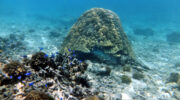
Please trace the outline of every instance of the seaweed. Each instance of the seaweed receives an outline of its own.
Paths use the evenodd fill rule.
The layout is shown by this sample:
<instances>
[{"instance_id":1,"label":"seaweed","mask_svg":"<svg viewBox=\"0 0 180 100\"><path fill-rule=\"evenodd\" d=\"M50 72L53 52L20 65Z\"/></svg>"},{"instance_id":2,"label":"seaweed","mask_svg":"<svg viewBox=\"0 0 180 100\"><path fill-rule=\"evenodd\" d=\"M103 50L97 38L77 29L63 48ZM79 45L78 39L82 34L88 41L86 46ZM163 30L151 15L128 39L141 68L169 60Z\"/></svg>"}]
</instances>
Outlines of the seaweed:
<instances>
[{"instance_id":1,"label":"seaweed","mask_svg":"<svg viewBox=\"0 0 180 100\"><path fill-rule=\"evenodd\" d=\"M123 71L130 72L131 70L131 69L130 65L126 65L124 66L123 67Z\"/></svg>"},{"instance_id":2,"label":"seaweed","mask_svg":"<svg viewBox=\"0 0 180 100\"><path fill-rule=\"evenodd\" d=\"M124 75L121 77L122 83L130 84L132 82L130 77L126 75Z\"/></svg>"},{"instance_id":3,"label":"seaweed","mask_svg":"<svg viewBox=\"0 0 180 100\"><path fill-rule=\"evenodd\" d=\"M133 78L139 80L144 78L144 77L143 73L138 72L134 72L136 73L133 73Z\"/></svg>"}]
</instances>

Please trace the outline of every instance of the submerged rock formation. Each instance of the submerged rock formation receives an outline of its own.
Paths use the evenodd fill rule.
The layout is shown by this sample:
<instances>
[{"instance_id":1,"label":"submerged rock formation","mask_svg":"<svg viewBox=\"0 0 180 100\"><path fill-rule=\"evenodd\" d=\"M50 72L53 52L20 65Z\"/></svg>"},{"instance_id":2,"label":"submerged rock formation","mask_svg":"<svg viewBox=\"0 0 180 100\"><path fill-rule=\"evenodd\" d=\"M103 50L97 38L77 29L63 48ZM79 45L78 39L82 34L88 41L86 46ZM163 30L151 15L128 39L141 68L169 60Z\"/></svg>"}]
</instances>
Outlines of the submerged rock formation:
<instances>
[{"instance_id":1,"label":"submerged rock formation","mask_svg":"<svg viewBox=\"0 0 180 100\"><path fill-rule=\"evenodd\" d=\"M72 27L68 35L65 39L61 47L61 48L60 52L63 53L67 52L69 48L70 49L74 50L79 53L83 55L83 58L81 57L83 59L93 58L93 59L97 58L105 61L109 60L113 61L113 58L118 58L122 59L119 61L118 59L118 62L122 62L123 64L126 59L133 59L135 58L131 46L125 33L121 25L119 17L113 12L112 11L101 8L92 8L84 13Z\"/></svg>"},{"instance_id":2,"label":"submerged rock formation","mask_svg":"<svg viewBox=\"0 0 180 100\"><path fill-rule=\"evenodd\" d=\"M137 28L133 29L133 31L135 35L148 36L146 37L153 36L155 34L154 30L150 28L140 29L142 28Z\"/></svg>"},{"instance_id":3,"label":"submerged rock formation","mask_svg":"<svg viewBox=\"0 0 180 100\"><path fill-rule=\"evenodd\" d=\"M180 38L180 32L172 32L172 33L167 35L166 37L168 42L171 43L180 43L180 41L179 36Z\"/></svg>"}]
</instances>

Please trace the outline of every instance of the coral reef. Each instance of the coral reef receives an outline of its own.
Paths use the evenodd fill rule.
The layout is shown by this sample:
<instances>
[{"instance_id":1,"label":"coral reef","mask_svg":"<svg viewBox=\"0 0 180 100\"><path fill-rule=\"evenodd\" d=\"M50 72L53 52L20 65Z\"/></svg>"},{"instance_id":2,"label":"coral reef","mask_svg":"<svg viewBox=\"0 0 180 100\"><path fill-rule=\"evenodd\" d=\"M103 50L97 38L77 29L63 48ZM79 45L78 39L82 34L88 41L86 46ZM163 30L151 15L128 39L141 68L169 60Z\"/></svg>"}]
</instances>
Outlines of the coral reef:
<instances>
[{"instance_id":1,"label":"coral reef","mask_svg":"<svg viewBox=\"0 0 180 100\"><path fill-rule=\"evenodd\" d=\"M38 52L34 54L31 59L30 62L31 67L37 71L41 70L39 69L41 68L39 67L44 68L48 65L48 57L45 53L41 52Z\"/></svg>"},{"instance_id":2,"label":"coral reef","mask_svg":"<svg viewBox=\"0 0 180 100\"><path fill-rule=\"evenodd\" d=\"M180 34L180 32L173 32L169 34L166 36L167 41L171 43L180 43L180 38L179 40Z\"/></svg>"},{"instance_id":3,"label":"coral reef","mask_svg":"<svg viewBox=\"0 0 180 100\"><path fill-rule=\"evenodd\" d=\"M122 83L130 84L131 82L131 78L129 77L130 76L124 75L121 77Z\"/></svg>"},{"instance_id":4,"label":"coral reef","mask_svg":"<svg viewBox=\"0 0 180 100\"><path fill-rule=\"evenodd\" d=\"M153 30L150 28L143 29L139 28L136 28L133 30L134 34L138 35L147 36L153 36L154 34L154 30Z\"/></svg>"},{"instance_id":5,"label":"coral reef","mask_svg":"<svg viewBox=\"0 0 180 100\"><path fill-rule=\"evenodd\" d=\"M23 75L27 72L26 71L23 64L22 64L17 61L13 61L5 65L4 66L3 71L9 75L7 76L12 76L16 77L19 76L25 76Z\"/></svg>"},{"instance_id":6,"label":"coral reef","mask_svg":"<svg viewBox=\"0 0 180 100\"><path fill-rule=\"evenodd\" d=\"M84 13L72 27L67 37L65 38L60 51L62 53L68 52L68 49L74 50L81 54L84 53L82 57L86 59L90 58L94 59L93 55L93 51L98 50L107 55L113 56L113 57L118 58L122 58L119 60L128 60L134 58L134 54L131 47L127 37L120 23L120 20L118 16L113 12L112 11L101 8L92 8ZM107 56L104 57L105 60ZM101 59L99 60L104 60L102 59ZM117 62L122 62L120 61L119 61ZM92 54L90 55L87 54Z\"/></svg>"},{"instance_id":7,"label":"coral reef","mask_svg":"<svg viewBox=\"0 0 180 100\"><path fill-rule=\"evenodd\" d=\"M38 90L34 90L30 92L29 92L24 100L54 100L52 97L48 95L43 92L37 91Z\"/></svg>"},{"instance_id":8,"label":"coral reef","mask_svg":"<svg viewBox=\"0 0 180 100\"><path fill-rule=\"evenodd\" d=\"M45 53L41 51L32 55L32 57L26 57L23 63L22 64L16 61L13 61L9 63L4 65L2 74L1 72L0 75L0 86L7 85L14 83L14 89L22 89L18 91L23 92L16 95L8 96L12 98L20 96L21 96L21 98L27 97L26 98L25 100L53 100L51 99L47 99L47 95L46 97L45 94L39 92L33 91L31 91L35 89L40 91L43 92L50 94L56 90L61 91L65 91L63 92L65 96L65 97L70 99L77 100L84 98L91 95L95 95L96 92L91 91L91 85L88 78L84 73L86 71L88 64L79 60L73 56L75 52L69 52L69 54L61 54L57 52L56 54L51 54L53 55L49 56ZM3 99L7 99L7 97L2 97ZM4 75L8 73L8 76ZM50 95L54 97L56 95ZM68 95L66 94L69 93Z\"/></svg>"}]
</instances>

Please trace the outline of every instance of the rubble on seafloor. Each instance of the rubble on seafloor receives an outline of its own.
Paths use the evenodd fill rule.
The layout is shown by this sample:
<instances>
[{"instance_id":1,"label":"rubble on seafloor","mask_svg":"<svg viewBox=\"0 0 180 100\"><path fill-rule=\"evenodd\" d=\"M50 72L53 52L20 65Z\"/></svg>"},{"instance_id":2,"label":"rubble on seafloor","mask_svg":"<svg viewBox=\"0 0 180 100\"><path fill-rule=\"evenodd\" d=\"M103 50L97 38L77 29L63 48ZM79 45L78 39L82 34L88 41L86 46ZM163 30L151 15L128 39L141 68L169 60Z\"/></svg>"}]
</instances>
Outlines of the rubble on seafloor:
<instances>
[{"instance_id":1,"label":"rubble on seafloor","mask_svg":"<svg viewBox=\"0 0 180 100\"><path fill-rule=\"evenodd\" d=\"M1 86L0 93L1 91L0 99L6 99L10 100L14 99L19 100L19 99L32 100L60 100L64 99L73 100L77 100L81 99L98 94L98 92L91 89L91 85L88 80L87 76L83 74L87 68L88 65L86 63L79 60L75 58L74 53L76 52L72 51L68 51L71 53L67 54L61 54L57 52L56 54L48 55L46 54L41 51L32 55L32 57L24 57L23 61L10 61L9 63L5 64L1 64L0 69L1 67L0 74L0 88ZM47 99L42 99L45 98Z\"/></svg>"}]
</instances>

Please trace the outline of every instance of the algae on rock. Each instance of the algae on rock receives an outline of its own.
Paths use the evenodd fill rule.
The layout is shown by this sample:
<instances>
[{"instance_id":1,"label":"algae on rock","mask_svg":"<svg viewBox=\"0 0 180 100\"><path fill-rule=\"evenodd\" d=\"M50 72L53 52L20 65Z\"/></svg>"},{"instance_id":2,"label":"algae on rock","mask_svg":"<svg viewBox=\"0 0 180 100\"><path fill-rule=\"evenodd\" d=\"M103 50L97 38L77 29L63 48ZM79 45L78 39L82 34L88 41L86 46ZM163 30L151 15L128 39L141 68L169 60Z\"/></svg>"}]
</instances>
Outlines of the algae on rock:
<instances>
[{"instance_id":1,"label":"algae on rock","mask_svg":"<svg viewBox=\"0 0 180 100\"><path fill-rule=\"evenodd\" d=\"M123 59L125 55L127 59L128 58L133 59L135 58L131 46L125 33L121 25L119 17L113 12L109 10L101 8L92 8L84 13L77 21L72 27L68 35L64 40L63 45L62 43L60 52L63 53L68 53L68 49L69 49L84 53L91 53L97 49L102 51L104 53L116 58L120 58Z\"/></svg>"}]
</instances>

